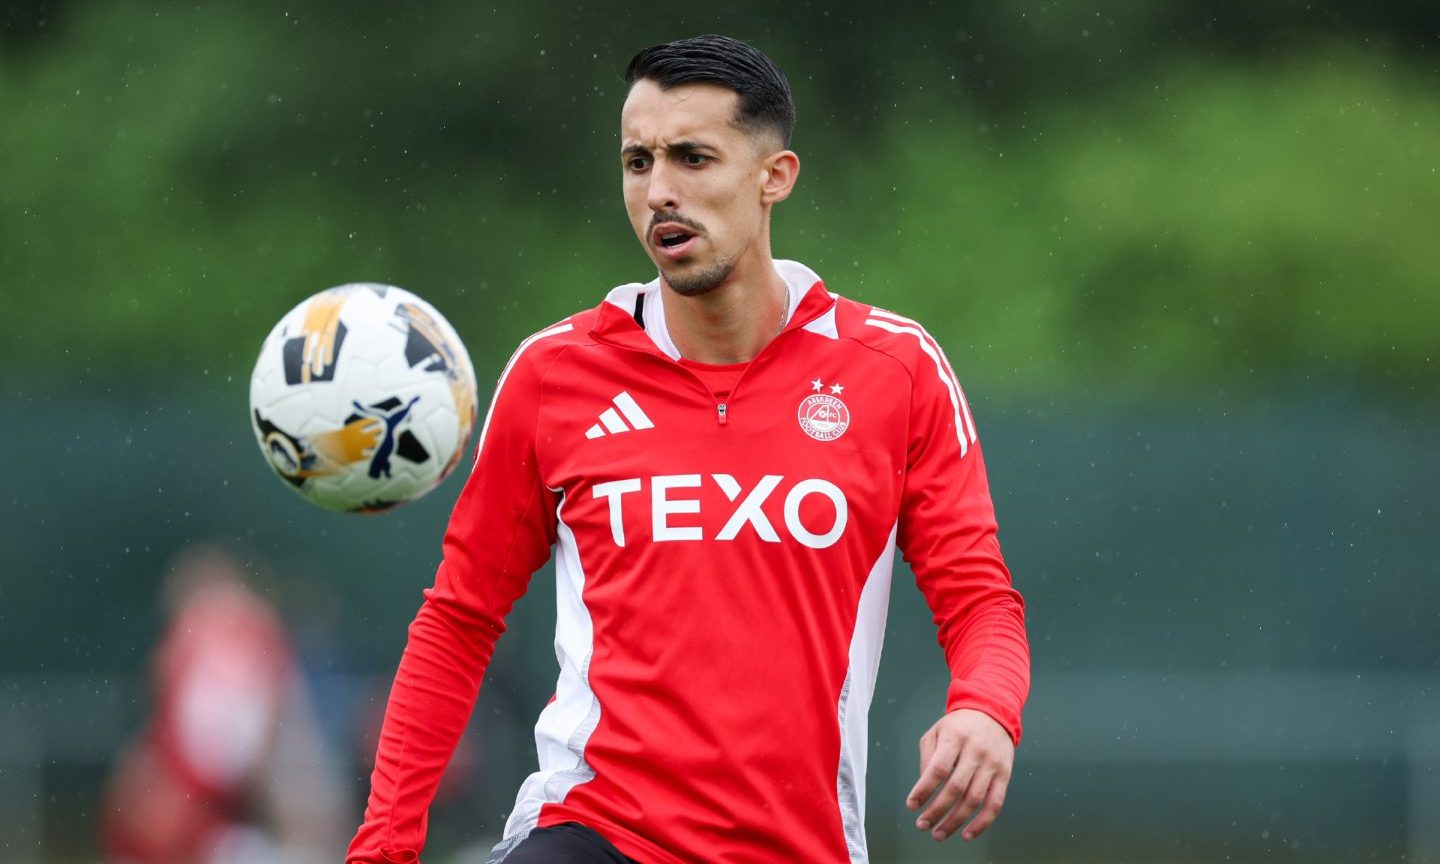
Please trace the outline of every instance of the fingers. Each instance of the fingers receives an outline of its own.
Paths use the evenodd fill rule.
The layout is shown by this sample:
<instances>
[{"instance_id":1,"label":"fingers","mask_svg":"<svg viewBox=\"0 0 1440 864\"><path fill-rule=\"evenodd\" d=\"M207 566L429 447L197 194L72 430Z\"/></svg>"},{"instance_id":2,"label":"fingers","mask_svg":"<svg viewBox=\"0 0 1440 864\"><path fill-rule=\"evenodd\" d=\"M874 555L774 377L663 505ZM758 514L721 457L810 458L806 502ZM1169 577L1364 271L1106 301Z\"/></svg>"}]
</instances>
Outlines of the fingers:
<instances>
[{"instance_id":1,"label":"fingers","mask_svg":"<svg viewBox=\"0 0 1440 864\"><path fill-rule=\"evenodd\" d=\"M968 841L972 840L979 836L993 824L1003 806L1008 784L1008 773L1003 771L996 774L990 784L988 793L983 807L961 834L963 840Z\"/></svg>"},{"instance_id":2,"label":"fingers","mask_svg":"<svg viewBox=\"0 0 1440 864\"><path fill-rule=\"evenodd\" d=\"M931 833L936 840L944 840L961 827L980 807L986 799L986 795L994 775L993 771L981 769L973 772L971 781L964 788L953 809L942 811L942 816Z\"/></svg>"},{"instance_id":3,"label":"fingers","mask_svg":"<svg viewBox=\"0 0 1440 864\"><path fill-rule=\"evenodd\" d=\"M935 726L920 739L920 763L921 773L918 781L907 796L906 805L911 810L919 809L951 775L952 768L959 754L958 743L950 739L941 742Z\"/></svg>"},{"instance_id":4,"label":"fingers","mask_svg":"<svg viewBox=\"0 0 1440 864\"><path fill-rule=\"evenodd\" d=\"M961 836L967 842L979 836L994 823L1003 805L1008 784L1008 774L1000 769L981 767L974 771L973 778L953 808L946 812L930 833L936 841L944 841L969 820Z\"/></svg>"},{"instance_id":5,"label":"fingers","mask_svg":"<svg viewBox=\"0 0 1440 864\"><path fill-rule=\"evenodd\" d=\"M939 790L920 815L916 824L920 830L931 830L937 841L947 837L965 820L954 821L952 810L963 811L966 818L981 801L976 801L974 806L966 807L966 798L979 765L978 755L973 748L966 747L961 753L957 765L953 759L948 763L954 767L952 772L947 765L948 778L939 785Z\"/></svg>"},{"instance_id":6,"label":"fingers","mask_svg":"<svg viewBox=\"0 0 1440 864\"><path fill-rule=\"evenodd\" d=\"M920 778L907 796L906 805L908 809L916 811L934 789L925 789L926 783L925 770L930 763L937 741L937 727L933 727L919 738L919 760Z\"/></svg>"}]
</instances>

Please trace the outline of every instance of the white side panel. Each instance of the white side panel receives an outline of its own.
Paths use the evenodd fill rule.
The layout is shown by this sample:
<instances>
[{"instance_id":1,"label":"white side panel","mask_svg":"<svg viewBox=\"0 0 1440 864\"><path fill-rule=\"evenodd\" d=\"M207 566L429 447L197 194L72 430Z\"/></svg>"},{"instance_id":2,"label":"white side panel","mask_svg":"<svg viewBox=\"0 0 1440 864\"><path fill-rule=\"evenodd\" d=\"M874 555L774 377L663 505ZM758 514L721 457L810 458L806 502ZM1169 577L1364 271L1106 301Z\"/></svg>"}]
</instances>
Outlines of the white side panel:
<instances>
[{"instance_id":1,"label":"white side panel","mask_svg":"<svg viewBox=\"0 0 1440 864\"><path fill-rule=\"evenodd\" d=\"M539 770L528 777L518 792L516 804L506 824L504 835L507 840L534 830L543 804L562 802L571 789L594 778L594 772L584 759L584 749L600 718L601 707L588 682L589 666L593 651L593 622L582 597L585 580L574 535L561 516L564 505L563 497L557 511L556 577L557 581L557 619L555 648L560 670L555 699L541 712L535 731Z\"/></svg>"},{"instance_id":2,"label":"white side panel","mask_svg":"<svg viewBox=\"0 0 1440 864\"><path fill-rule=\"evenodd\" d=\"M887 617L898 523L891 530L886 545L868 574L860 599L856 623L849 650L849 671L838 702L838 718L841 734L840 758L837 779L837 794L851 864L866 864L868 857L864 827L865 811L865 785L868 749L868 715L879 665Z\"/></svg>"}]
</instances>

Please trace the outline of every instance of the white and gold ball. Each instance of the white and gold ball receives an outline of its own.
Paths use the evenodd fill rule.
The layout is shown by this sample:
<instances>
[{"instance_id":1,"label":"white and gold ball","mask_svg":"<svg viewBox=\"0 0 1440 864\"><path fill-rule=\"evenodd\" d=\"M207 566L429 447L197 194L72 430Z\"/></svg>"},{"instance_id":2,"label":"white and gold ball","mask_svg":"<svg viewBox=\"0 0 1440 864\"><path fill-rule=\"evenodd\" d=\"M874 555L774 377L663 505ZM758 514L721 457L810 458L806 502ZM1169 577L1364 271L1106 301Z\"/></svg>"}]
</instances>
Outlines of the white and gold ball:
<instances>
[{"instance_id":1,"label":"white and gold ball","mask_svg":"<svg viewBox=\"0 0 1440 864\"><path fill-rule=\"evenodd\" d=\"M303 301L281 319L264 342L251 379L251 423L268 463L286 484L317 506L336 511L376 512L413 500L437 486L462 458L476 419L476 386L469 355L454 329L432 306L406 290L381 284L359 283L330 288Z\"/></svg>"}]
</instances>

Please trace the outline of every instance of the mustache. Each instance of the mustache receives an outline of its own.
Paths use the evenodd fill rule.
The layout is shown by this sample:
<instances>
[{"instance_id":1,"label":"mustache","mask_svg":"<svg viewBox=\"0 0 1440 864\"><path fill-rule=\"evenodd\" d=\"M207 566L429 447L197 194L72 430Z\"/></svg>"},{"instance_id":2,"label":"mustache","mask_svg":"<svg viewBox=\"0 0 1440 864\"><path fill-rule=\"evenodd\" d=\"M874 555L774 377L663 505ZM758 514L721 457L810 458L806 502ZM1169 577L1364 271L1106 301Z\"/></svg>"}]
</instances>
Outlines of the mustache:
<instances>
[{"instance_id":1,"label":"mustache","mask_svg":"<svg viewBox=\"0 0 1440 864\"><path fill-rule=\"evenodd\" d=\"M675 211L662 210L654 212L647 231L647 236L652 236L656 227L664 223L674 223L690 230L697 235L705 233L703 225Z\"/></svg>"}]
</instances>

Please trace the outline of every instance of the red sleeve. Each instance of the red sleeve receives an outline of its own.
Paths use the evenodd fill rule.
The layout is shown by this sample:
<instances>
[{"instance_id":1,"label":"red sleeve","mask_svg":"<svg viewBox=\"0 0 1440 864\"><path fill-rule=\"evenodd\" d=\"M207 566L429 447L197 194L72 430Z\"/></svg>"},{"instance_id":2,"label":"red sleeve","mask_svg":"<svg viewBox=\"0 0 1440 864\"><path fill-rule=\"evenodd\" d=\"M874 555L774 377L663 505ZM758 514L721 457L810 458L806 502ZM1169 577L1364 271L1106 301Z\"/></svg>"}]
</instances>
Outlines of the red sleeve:
<instances>
[{"instance_id":1,"label":"red sleeve","mask_svg":"<svg viewBox=\"0 0 1440 864\"><path fill-rule=\"evenodd\" d=\"M1021 737L1021 713L1029 688L1029 656L1022 598L1015 589L1001 553L985 468L969 410L949 363L926 334L920 338L927 349L915 362L908 460L899 527L899 545L931 610L951 674L945 709L976 708L998 721L1018 744Z\"/></svg>"},{"instance_id":2,"label":"red sleeve","mask_svg":"<svg viewBox=\"0 0 1440 864\"><path fill-rule=\"evenodd\" d=\"M454 508L443 542L444 559L411 626L386 707L364 821L349 848L346 862L415 862L423 849L428 810L450 756L468 722L495 643L505 628L504 618L527 587L531 574L545 562L554 539L556 498L541 481L536 463L535 440L543 371L532 339L522 344L503 373L479 442L476 464Z\"/></svg>"}]
</instances>

